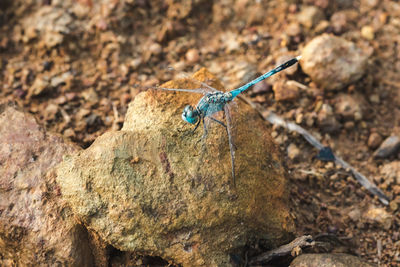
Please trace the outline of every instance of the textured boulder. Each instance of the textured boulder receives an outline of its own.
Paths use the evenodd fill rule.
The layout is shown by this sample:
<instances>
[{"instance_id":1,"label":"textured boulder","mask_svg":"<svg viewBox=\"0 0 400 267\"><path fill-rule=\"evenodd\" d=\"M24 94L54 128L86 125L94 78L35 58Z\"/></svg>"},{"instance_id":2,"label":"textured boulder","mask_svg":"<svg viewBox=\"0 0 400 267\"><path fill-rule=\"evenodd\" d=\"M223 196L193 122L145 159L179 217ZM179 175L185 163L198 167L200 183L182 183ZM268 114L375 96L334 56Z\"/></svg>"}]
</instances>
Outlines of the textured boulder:
<instances>
[{"instance_id":1,"label":"textured boulder","mask_svg":"<svg viewBox=\"0 0 400 267\"><path fill-rule=\"evenodd\" d=\"M374 266L363 261L359 258L355 256L347 254L342 253L332 254L324 253L322 254L303 254L298 257L291 262L290 266L293 267L351 267L358 266L371 267Z\"/></svg>"},{"instance_id":2,"label":"textured boulder","mask_svg":"<svg viewBox=\"0 0 400 267\"><path fill-rule=\"evenodd\" d=\"M20 111L9 105L0 105L0 112L0 262L0 266L88 266L92 266L92 255L89 248L89 244L86 231L73 217L71 210L60 201L60 189L55 180L55 173L51 169L60 162L64 153L71 153L77 150L74 146L65 143L61 137L47 133L38 125L33 117Z\"/></svg>"},{"instance_id":3,"label":"textured boulder","mask_svg":"<svg viewBox=\"0 0 400 267\"><path fill-rule=\"evenodd\" d=\"M330 90L340 89L356 81L362 77L366 69L368 56L353 43L342 38L327 34L323 34L323 35L316 37L307 44L302 52L302 58L300 62L303 71L316 83L323 89Z\"/></svg>"},{"instance_id":4,"label":"textured boulder","mask_svg":"<svg viewBox=\"0 0 400 267\"><path fill-rule=\"evenodd\" d=\"M268 128L255 111L239 102L239 111L233 112L236 151L236 188L231 185L231 168L228 141L225 129L217 124L212 127L205 142L201 141L202 128L192 135L193 126L181 121L181 111L187 103L195 104L202 95L196 94L149 90L138 95L129 107L122 131L106 133L98 138L88 149L66 159L58 168L57 173L63 196L70 204L76 216L89 228L95 231L106 241L120 250L158 256L185 266L230 266L229 253L235 253L247 243L262 239L272 245L277 245L286 240L294 229L287 205L287 195L285 173L278 150L271 139ZM168 82L165 86L173 88L194 88L195 84L189 79ZM194 76L199 80L216 80L213 76L203 69Z\"/></svg>"}]
</instances>

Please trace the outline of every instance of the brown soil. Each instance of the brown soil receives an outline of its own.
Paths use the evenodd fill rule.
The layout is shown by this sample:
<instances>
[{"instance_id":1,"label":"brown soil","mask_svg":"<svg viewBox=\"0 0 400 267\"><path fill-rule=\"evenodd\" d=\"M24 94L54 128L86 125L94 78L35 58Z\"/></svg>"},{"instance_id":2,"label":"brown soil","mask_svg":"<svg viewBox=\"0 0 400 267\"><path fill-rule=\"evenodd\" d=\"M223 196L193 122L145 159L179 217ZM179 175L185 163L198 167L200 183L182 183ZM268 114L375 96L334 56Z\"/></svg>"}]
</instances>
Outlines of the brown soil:
<instances>
[{"instance_id":1,"label":"brown soil","mask_svg":"<svg viewBox=\"0 0 400 267\"><path fill-rule=\"evenodd\" d=\"M374 149L367 144L371 133L377 133L384 139L397 131L400 120L400 45L400 3L387 0L334 1L320 0L286 1L217 1L203 0L181 1L124 1L114 0L93 1L89 0L61 1L42 0L18 1L5 0L0 3L0 96L2 102L13 101L33 114L47 129L61 134L85 148L106 131L120 129L129 103L141 89L133 85L156 85L174 78L174 73L193 72L204 66L220 78L227 89L234 88L276 65L282 56L297 56L307 42L322 33L331 33L354 42L358 46L372 51L367 72L359 81L337 92L320 89L299 68L296 72L283 74L268 80L247 93L256 102L289 120L298 120L303 127L320 136L323 143L330 146L338 154L378 185L392 201L387 208L358 184L350 174L331 163L325 163L315 159L316 151L298 135L289 133L283 129L272 127L274 137L285 153L289 144L295 144L300 150L300 156L295 159L285 158L292 184L291 196L298 234L311 234L320 241L327 241L317 250L327 252L342 251L361 256L364 260L384 266L400 266L400 227L399 203L400 184L395 180L388 181L381 171L383 165L398 160L400 155L395 154L386 159L373 159ZM322 104L335 105L338 93L361 94L365 98L367 110L361 120L344 118L337 114L338 130L328 133L316 123L317 109ZM277 101L271 86L280 79L295 80L310 88L285 101ZM298 14L307 5L318 6L326 20L310 27L302 26ZM392 215L389 225L364 216L372 204L377 210L376 218L382 213Z\"/></svg>"}]
</instances>

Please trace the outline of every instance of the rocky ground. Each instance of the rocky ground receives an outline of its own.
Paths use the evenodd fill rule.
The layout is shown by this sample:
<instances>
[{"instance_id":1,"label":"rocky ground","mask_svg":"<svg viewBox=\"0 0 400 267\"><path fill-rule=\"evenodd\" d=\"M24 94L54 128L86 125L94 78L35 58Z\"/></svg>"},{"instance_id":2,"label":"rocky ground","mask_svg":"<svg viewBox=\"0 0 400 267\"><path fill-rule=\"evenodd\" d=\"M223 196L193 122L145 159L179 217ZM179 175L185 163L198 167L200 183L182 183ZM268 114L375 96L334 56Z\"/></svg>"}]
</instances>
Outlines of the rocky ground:
<instances>
[{"instance_id":1,"label":"rocky ground","mask_svg":"<svg viewBox=\"0 0 400 267\"><path fill-rule=\"evenodd\" d=\"M345 170L331 163L322 162L315 158L317 151L298 135L271 125L272 135L283 151L291 185L290 198L297 235L309 234L326 245L315 247L313 252L344 252L360 256L363 260L383 266L400 266L400 161L398 148L400 144L400 62L400 3L388 0L332 1L327 0L277 1L224 0L160 1L102 1L80 0L72 1L44 0L17 1L5 0L0 3L0 92L1 102L15 101L19 107L31 113L48 131L58 133L83 148L89 147L97 137L108 131L121 129L129 103L146 86L161 84L184 72L192 73L204 66L222 81L226 89L235 88L291 57L302 54L303 58L300 65L255 86L245 94L265 110L271 110L288 120L298 123L376 184L390 199L389 205L384 205L367 191ZM80 228L74 225L67 229Z\"/></svg>"}]
</instances>

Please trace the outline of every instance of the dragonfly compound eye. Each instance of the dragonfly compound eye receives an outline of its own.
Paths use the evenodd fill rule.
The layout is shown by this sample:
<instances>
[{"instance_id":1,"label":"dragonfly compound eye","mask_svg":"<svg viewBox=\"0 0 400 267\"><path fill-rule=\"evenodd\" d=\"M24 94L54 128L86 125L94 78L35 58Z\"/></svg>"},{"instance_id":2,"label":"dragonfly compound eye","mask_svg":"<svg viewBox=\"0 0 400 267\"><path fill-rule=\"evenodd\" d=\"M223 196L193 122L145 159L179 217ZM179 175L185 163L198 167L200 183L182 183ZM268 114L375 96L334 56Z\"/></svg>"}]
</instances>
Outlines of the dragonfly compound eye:
<instances>
[{"instance_id":1,"label":"dragonfly compound eye","mask_svg":"<svg viewBox=\"0 0 400 267\"><path fill-rule=\"evenodd\" d=\"M195 124L199 119L198 113L194 110L192 106L188 105L184 108L182 115L182 119L187 122L191 124Z\"/></svg>"}]
</instances>

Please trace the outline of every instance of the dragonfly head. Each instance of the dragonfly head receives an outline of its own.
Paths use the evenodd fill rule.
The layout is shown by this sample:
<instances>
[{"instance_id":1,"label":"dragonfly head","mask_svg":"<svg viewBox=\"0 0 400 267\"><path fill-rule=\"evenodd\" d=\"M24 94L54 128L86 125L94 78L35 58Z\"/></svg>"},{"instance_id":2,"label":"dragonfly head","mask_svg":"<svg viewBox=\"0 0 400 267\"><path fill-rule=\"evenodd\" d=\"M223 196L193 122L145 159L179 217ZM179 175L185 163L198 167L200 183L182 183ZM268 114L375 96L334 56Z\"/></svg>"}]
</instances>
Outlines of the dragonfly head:
<instances>
[{"instance_id":1,"label":"dragonfly head","mask_svg":"<svg viewBox=\"0 0 400 267\"><path fill-rule=\"evenodd\" d=\"M199 115L196 109L193 109L193 107L189 105L187 105L184 109L182 115L182 119L187 122L191 124L195 124L199 119Z\"/></svg>"}]
</instances>

